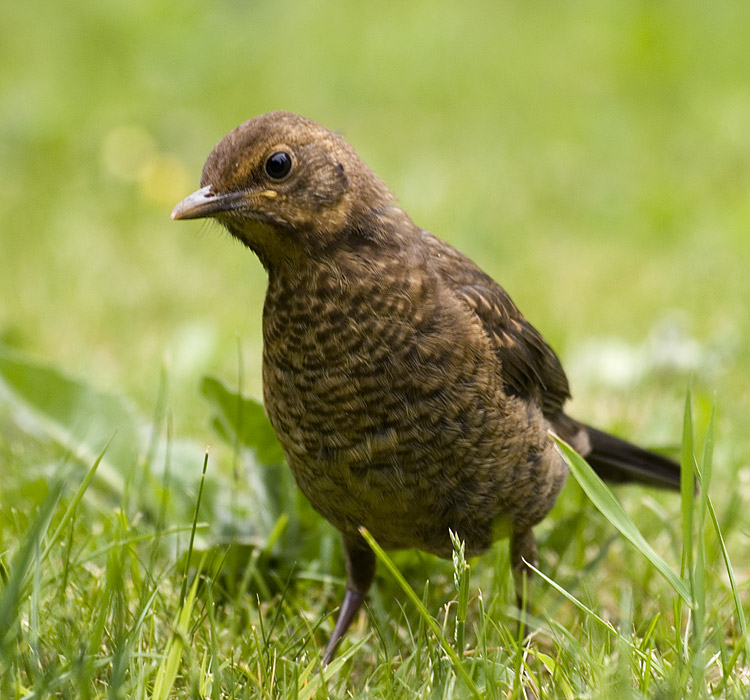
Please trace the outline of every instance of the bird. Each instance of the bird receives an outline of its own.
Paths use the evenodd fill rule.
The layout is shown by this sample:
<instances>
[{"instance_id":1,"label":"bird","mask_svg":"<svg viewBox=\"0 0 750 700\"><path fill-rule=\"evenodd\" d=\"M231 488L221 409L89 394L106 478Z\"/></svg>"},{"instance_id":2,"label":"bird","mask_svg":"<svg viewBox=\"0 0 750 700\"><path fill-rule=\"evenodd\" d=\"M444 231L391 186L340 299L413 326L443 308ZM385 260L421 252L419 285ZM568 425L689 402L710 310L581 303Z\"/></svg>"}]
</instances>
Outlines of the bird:
<instances>
[{"instance_id":1,"label":"bird","mask_svg":"<svg viewBox=\"0 0 750 700\"><path fill-rule=\"evenodd\" d=\"M252 117L222 138L207 157L198 189L173 207L172 220L213 219L258 257L269 276L262 316L263 344L262 370L264 405L296 482L309 501L342 535L346 574L345 595L322 661L329 664L375 578L376 558L360 532L365 527L384 550L415 548L445 558L452 557L451 531L463 541L467 558L483 554L497 538L508 537L517 598L521 601L527 576L538 561L534 527L548 515L563 487L568 471L551 435L567 441L603 479L613 482L637 482L675 490L680 484L680 467L673 461L574 419L563 410L572 393L560 360L535 327L523 316L507 292L468 257L412 221L390 190L341 135L308 118L281 110Z\"/></svg>"}]
</instances>

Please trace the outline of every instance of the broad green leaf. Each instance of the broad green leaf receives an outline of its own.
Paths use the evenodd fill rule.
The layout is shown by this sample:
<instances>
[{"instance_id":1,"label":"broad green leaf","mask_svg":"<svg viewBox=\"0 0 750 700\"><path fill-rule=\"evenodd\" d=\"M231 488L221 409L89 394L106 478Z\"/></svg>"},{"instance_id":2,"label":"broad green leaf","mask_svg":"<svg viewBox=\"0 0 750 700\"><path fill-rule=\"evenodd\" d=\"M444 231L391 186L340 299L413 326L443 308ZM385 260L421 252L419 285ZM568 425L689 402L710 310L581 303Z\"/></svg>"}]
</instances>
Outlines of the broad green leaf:
<instances>
[{"instance_id":1,"label":"broad green leaf","mask_svg":"<svg viewBox=\"0 0 750 700\"><path fill-rule=\"evenodd\" d=\"M158 434L151 436L146 423L125 399L99 390L52 367L33 362L0 345L0 402L7 401L12 416L23 430L58 445L62 451L87 467L94 463L98 465L94 484L119 497L127 490L126 483L147 484L152 488L136 487L134 492L141 505L157 511L163 506L159 497L168 498L170 507L176 508L178 518L192 514L194 493L192 489L200 474L201 449L190 442L163 438ZM161 490L165 483L163 476L169 476L169 482L179 482L179 488ZM137 481L133 482L133 471L140 468ZM148 456L147 464L137 461ZM148 477L144 483L139 480L142 476Z\"/></svg>"},{"instance_id":2,"label":"broad green leaf","mask_svg":"<svg viewBox=\"0 0 750 700\"><path fill-rule=\"evenodd\" d=\"M265 413L263 406L258 402L245 397L230 389L219 379L206 375L201 382L201 392L215 410L212 425L222 437L231 445L239 443L239 446L252 449L260 462L268 465L281 464L284 460L284 454L273 429Z\"/></svg>"},{"instance_id":3,"label":"broad green leaf","mask_svg":"<svg viewBox=\"0 0 750 700\"><path fill-rule=\"evenodd\" d=\"M221 380L206 375L201 382L201 392L215 411L211 423L226 443L240 454L244 451L241 469L236 470L233 488L222 495L224 508L217 503L214 510L219 531L224 537L267 550L283 530L294 541L301 541L295 534L300 526L298 507L299 494L290 470L286 467L284 454L261 404L230 389ZM275 530L282 522L281 532Z\"/></svg>"},{"instance_id":4,"label":"broad green leaf","mask_svg":"<svg viewBox=\"0 0 750 700\"><path fill-rule=\"evenodd\" d=\"M35 428L87 465L93 463L107 446L98 475L115 492L122 491L123 477L133 465L138 452L139 438L135 416L129 405L122 399L99 391L51 367L32 362L0 346L0 389L6 389L0 395L2 401L4 393L13 403L16 411L22 411L25 417L33 420Z\"/></svg>"},{"instance_id":5,"label":"broad green leaf","mask_svg":"<svg viewBox=\"0 0 750 700\"><path fill-rule=\"evenodd\" d=\"M609 522L644 555L662 575L677 593L688 605L692 607L692 599L688 586L652 548L605 484L582 457L565 442L553 435L559 449L571 472L593 503Z\"/></svg>"}]
</instances>

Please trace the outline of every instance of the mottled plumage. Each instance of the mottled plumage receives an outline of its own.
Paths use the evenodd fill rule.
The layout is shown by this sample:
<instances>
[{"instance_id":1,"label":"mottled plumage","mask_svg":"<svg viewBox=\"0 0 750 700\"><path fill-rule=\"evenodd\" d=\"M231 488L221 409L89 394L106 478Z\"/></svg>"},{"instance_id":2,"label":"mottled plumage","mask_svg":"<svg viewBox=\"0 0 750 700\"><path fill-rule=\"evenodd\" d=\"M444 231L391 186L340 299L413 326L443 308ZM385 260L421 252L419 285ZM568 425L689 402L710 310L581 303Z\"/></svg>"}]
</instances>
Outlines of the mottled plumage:
<instances>
[{"instance_id":1,"label":"mottled plumage","mask_svg":"<svg viewBox=\"0 0 750 700\"><path fill-rule=\"evenodd\" d=\"M571 443L608 478L677 486L679 467L670 461L578 423L562 412L570 390L559 359L499 285L451 246L414 224L387 188L341 137L308 119L285 112L273 112L248 121L222 139L206 161L199 190L176 206L174 219L214 217L257 254L270 276L263 314L263 378L266 409L300 488L318 511L342 532L347 556L348 592L325 658L329 661L371 583L376 561L357 531L364 525L385 549L415 547L446 558L452 553L449 529L465 540L468 555L482 554L500 531L510 535L513 567L520 587L524 560L536 563L536 547L531 528L546 516L564 484L567 470L549 435L550 429Z\"/></svg>"}]
</instances>

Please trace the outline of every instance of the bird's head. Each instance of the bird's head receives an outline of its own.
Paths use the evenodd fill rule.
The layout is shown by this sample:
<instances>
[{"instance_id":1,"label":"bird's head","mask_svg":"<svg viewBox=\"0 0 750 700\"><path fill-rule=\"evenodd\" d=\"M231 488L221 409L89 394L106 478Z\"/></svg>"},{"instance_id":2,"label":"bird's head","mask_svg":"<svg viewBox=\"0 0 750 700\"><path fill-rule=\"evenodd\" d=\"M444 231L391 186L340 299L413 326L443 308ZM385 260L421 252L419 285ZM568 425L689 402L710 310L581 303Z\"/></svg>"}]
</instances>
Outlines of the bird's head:
<instances>
[{"instance_id":1,"label":"bird's head","mask_svg":"<svg viewBox=\"0 0 750 700\"><path fill-rule=\"evenodd\" d=\"M326 248L345 233L361 229L368 216L391 205L393 196L383 182L369 169L343 138L309 119L287 112L272 112L254 118L237 127L218 143L207 159L201 176L201 188L177 204L172 213L172 219L216 218L234 236L256 252L266 267Z\"/></svg>"}]
</instances>

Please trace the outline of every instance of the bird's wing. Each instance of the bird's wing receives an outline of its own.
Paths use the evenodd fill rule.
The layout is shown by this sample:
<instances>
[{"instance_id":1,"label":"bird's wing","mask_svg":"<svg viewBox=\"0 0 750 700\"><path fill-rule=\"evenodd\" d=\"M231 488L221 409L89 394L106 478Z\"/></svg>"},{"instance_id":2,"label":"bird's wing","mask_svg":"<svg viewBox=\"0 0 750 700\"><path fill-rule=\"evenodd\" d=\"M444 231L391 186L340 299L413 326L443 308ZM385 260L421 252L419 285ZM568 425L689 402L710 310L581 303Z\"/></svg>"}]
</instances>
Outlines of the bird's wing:
<instances>
[{"instance_id":1,"label":"bird's wing","mask_svg":"<svg viewBox=\"0 0 750 700\"><path fill-rule=\"evenodd\" d=\"M499 369L507 392L539 404L546 416L551 417L561 411L564 403L570 396L568 381L559 359L540 334L523 316L505 290L484 273L470 260L441 240L427 234L427 242L432 254L433 261L439 266L442 278L449 280L455 297L467 305L480 321L492 343L500 363Z\"/></svg>"}]
</instances>

